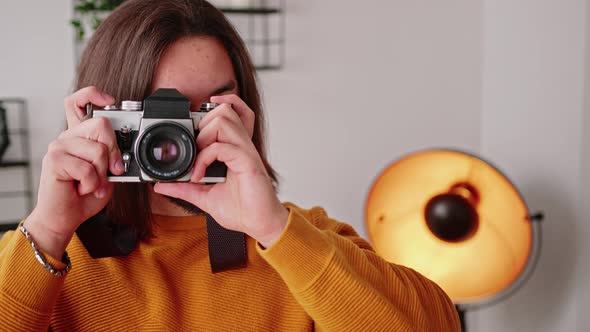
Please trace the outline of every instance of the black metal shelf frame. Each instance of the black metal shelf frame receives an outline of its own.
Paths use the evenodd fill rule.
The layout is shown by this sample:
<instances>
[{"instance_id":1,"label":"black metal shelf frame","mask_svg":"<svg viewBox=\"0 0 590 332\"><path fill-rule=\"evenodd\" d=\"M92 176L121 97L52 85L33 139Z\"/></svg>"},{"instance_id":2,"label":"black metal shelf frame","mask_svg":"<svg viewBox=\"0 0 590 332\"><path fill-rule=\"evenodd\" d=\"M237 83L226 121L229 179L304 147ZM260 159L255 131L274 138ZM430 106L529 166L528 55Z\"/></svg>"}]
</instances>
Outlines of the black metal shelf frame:
<instances>
[{"instance_id":1,"label":"black metal shelf frame","mask_svg":"<svg viewBox=\"0 0 590 332\"><path fill-rule=\"evenodd\" d=\"M277 14L282 12L281 8L256 7L246 8L235 8L221 7L223 8L218 8L223 12L229 14L235 14L254 15L259 14L257 15L262 15Z\"/></svg>"},{"instance_id":2,"label":"black metal shelf frame","mask_svg":"<svg viewBox=\"0 0 590 332\"><path fill-rule=\"evenodd\" d=\"M9 128L8 132L9 136L18 136L21 138L20 145L21 149L20 154L22 159L14 160L0 160L0 169L17 168L23 169L23 178L24 190L0 191L0 199L13 198L22 198L26 200L26 214L33 210L33 194L32 171L30 148L30 140L28 126L28 115L27 104L25 100L21 98L1 98L0 104L5 105L14 105L19 113L18 115L20 128ZM19 221L9 220L0 220L0 233L8 230L12 230L16 228ZM7 109L9 111L14 111L12 107Z\"/></svg>"},{"instance_id":3,"label":"black metal shelf frame","mask_svg":"<svg viewBox=\"0 0 590 332\"><path fill-rule=\"evenodd\" d=\"M255 0L250 7L235 7L223 6L218 8L231 19L232 16L247 17L249 26L247 30L249 36L242 36L252 56L255 65L255 69L259 71L272 70L278 70L282 68L285 62L286 57L285 52L285 33L286 27L285 16L286 0ZM84 45L80 40L76 39L74 46L74 54L77 63L80 59L80 56ZM261 40L253 38L255 23L259 21L262 23L263 33ZM271 28L277 30L279 38L270 38L271 27L268 22L273 18L278 18L280 20ZM79 19L81 14L75 11L76 18ZM261 52L254 52L256 50Z\"/></svg>"},{"instance_id":4,"label":"black metal shelf frame","mask_svg":"<svg viewBox=\"0 0 590 332\"><path fill-rule=\"evenodd\" d=\"M5 168L24 167L29 166L30 162L27 160L8 160L4 161L0 161L0 168Z\"/></svg>"},{"instance_id":5,"label":"black metal shelf frame","mask_svg":"<svg viewBox=\"0 0 590 332\"><path fill-rule=\"evenodd\" d=\"M257 71L279 70L283 67L286 58L285 45L286 24L285 17L285 0L277 0L273 1L265 0L259 0L255 6L243 8L233 8L223 7L219 9L231 18L232 15L248 15L248 23L247 36L242 36L247 46L251 51ZM270 38L270 31L271 28L269 22L272 16L279 16L278 31L279 38ZM262 38L255 38L255 28L256 20L262 20ZM262 47L262 59L255 58L253 50L258 47ZM273 47L275 47L276 56L278 63L271 60L273 53Z\"/></svg>"}]
</instances>

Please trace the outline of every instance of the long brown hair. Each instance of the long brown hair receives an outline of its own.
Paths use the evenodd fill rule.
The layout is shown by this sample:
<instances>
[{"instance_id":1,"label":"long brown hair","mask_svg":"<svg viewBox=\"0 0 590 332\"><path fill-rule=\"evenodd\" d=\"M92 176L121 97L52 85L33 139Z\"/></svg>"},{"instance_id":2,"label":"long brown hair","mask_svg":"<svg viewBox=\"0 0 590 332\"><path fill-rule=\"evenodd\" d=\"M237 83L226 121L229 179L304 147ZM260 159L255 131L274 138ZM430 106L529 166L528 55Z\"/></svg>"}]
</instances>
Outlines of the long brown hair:
<instances>
[{"instance_id":1,"label":"long brown hair","mask_svg":"<svg viewBox=\"0 0 590 332\"><path fill-rule=\"evenodd\" d=\"M112 13L99 27L89 41L79 64L75 85L76 90L88 86L97 86L118 100L144 100L152 90L151 83L161 55L172 44L181 38L189 36L207 36L215 38L221 42L231 58L237 80L240 96L255 113L256 118L253 137L253 142L257 149L273 182L277 182L276 175L266 157L264 138L264 116L256 80L255 70L242 39L237 32L221 12L205 0L128 0ZM148 189L146 184L127 184L115 184L115 191L106 211L111 221L133 225L142 239L148 239L152 234Z\"/></svg>"}]
</instances>

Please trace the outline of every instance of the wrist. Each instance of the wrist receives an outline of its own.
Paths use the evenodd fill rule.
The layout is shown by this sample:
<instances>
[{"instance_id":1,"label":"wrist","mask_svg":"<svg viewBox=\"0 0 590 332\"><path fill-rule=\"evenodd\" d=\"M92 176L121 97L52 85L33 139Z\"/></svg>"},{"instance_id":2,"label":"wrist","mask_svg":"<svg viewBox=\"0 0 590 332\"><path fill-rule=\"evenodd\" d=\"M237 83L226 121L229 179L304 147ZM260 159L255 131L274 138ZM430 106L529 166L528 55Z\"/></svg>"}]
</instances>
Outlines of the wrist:
<instances>
[{"instance_id":1,"label":"wrist","mask_svg":"<svg viewBox=\"0 0 590 332\"><path fill-rule=\"evenodd\" d=\"M44 224L43 219L39 218L34 212L25 219L23 226L24 226L39 248L56 259L60 259L63 255L73 235L74 234L61 234L52 230Z\"/></svg>"},{"instance_id":2,"label":"wrist","mask_svg":"<svg viewBox=\"0 0 590 332\"><path fill-rule=\"evenodd\" d=\"M288 223L289 213L288 209L281 204L279 210L272 219L272 223L273 227L266 234L256 237L254 237L257 241L262 247L267 248L271 247L280 237L284 231Z\"/></svg>"}]
</instances>

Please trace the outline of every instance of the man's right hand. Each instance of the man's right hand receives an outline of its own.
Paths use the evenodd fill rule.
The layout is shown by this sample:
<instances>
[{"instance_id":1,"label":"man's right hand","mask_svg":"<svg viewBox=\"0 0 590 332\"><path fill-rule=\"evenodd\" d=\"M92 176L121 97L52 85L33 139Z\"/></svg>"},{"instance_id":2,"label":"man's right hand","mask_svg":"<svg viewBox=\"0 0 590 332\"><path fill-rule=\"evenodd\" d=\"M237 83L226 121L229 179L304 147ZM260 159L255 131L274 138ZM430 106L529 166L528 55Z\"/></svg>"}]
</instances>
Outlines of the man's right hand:
<instances>
[{"instance_id":1,"label":"man's right hand","mask_svg":"<svg viewBox=\"0 0 590 332\"><path fill-rule=\"evenodd\" d=\"M113 190L113 184L107 181L107 170L118 176L125 172L114 132L108 119L104 118L95 118L80 122L85 114L85 106L88 102L101 107L115 103L115 99L94 87L87 87L76 92L64 100L68 125L68 129L49 145L48 151L43 159L37 204L32 213L26 219L24 225L38 246L55 258L60 259L79 225L102 210L110 200Z\"/></svg>"}]
</instances>

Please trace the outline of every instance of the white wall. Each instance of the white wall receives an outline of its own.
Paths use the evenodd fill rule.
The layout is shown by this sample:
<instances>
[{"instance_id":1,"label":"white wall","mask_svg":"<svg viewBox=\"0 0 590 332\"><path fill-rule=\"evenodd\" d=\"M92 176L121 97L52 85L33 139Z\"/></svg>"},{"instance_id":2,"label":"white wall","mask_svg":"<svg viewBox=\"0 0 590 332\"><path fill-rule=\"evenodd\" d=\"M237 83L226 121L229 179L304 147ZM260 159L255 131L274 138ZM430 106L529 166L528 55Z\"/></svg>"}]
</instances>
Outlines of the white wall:
<instances>
[{"instance_id":1,"label":"white wall","mask_svg":"<svg viewBox=\"0 0 590 332\"><path fill-rule=\"evenodd\" d=\"M413 150L436 146L476 150L480 145L481 43L481 2L455 0L442 2L432 1L386 1L373 0L360 3L349 1L290 2L287 29L287 64L284 71L261 74L270 126L271 160L282 176L282 197L306 206L322 205L333 215L354 225L357 230L364 233L364 205L366 195L378 172L392 161Z\"/></svg>"},{"instance_id":2,"label":"white wall","mask_svg":"<svg viewBox=\"0 0 590 332\"><path fill-rule=\"evenodd\" d=\"M542 255L534 275L519 293L505 302L472 315L477 322L478 331L574 331L577 326L581 332L584 325L576 325L576 294L582 284L575 281L576 263L583 260L580 242L575 237L576 232L589 227L577 214L580 189L582 130L590 131L590 127L583 127L584 80L586 24L586 4L584 0L562 1L539 1L535 0L511 1L486 0L484 10L484 40L481 149L483 154L489 156L513 178L532 210L544 210L547 218L543 224L544 237Z\"/></svg>"},{"instance_id":3,"label":"white wall","mask_svg":"<svg viewBox=\"0 0 590 332\"><path fill-rule=\"evenodd\" d=\"M590 252L585 236L590 234L590 225L585 221L590 209L584 201L590 198L590 143L590 116L583 112L590 90L586 45L590 39L587 0L477 0L424 0L362 1L319 0L315 1L290 1L287 16L287 63L284 70L260 74L268 113L271 160L282 177L281 198L306 206L323 205L334 217L350 223L364 235L363 213L366 194L378 172L405 153L428 147L453 147L477 152L501 167L521 189L532 210L545 210L543 253L537 270L527 285L509 300L490 308L468 314L471 331L582 331L590 322L586 309L590 303L590 289L583 274L590 271L586 257ZM29 99L34 135L33 150L37 175L40 161L47 145L63 125L62 99L69 91L73 75L72 31L67 23L71 14L70 1L0 1L0 96L20 96ZM6 209L0 204L0 217Z\"/></svg>"}]
</instances>

